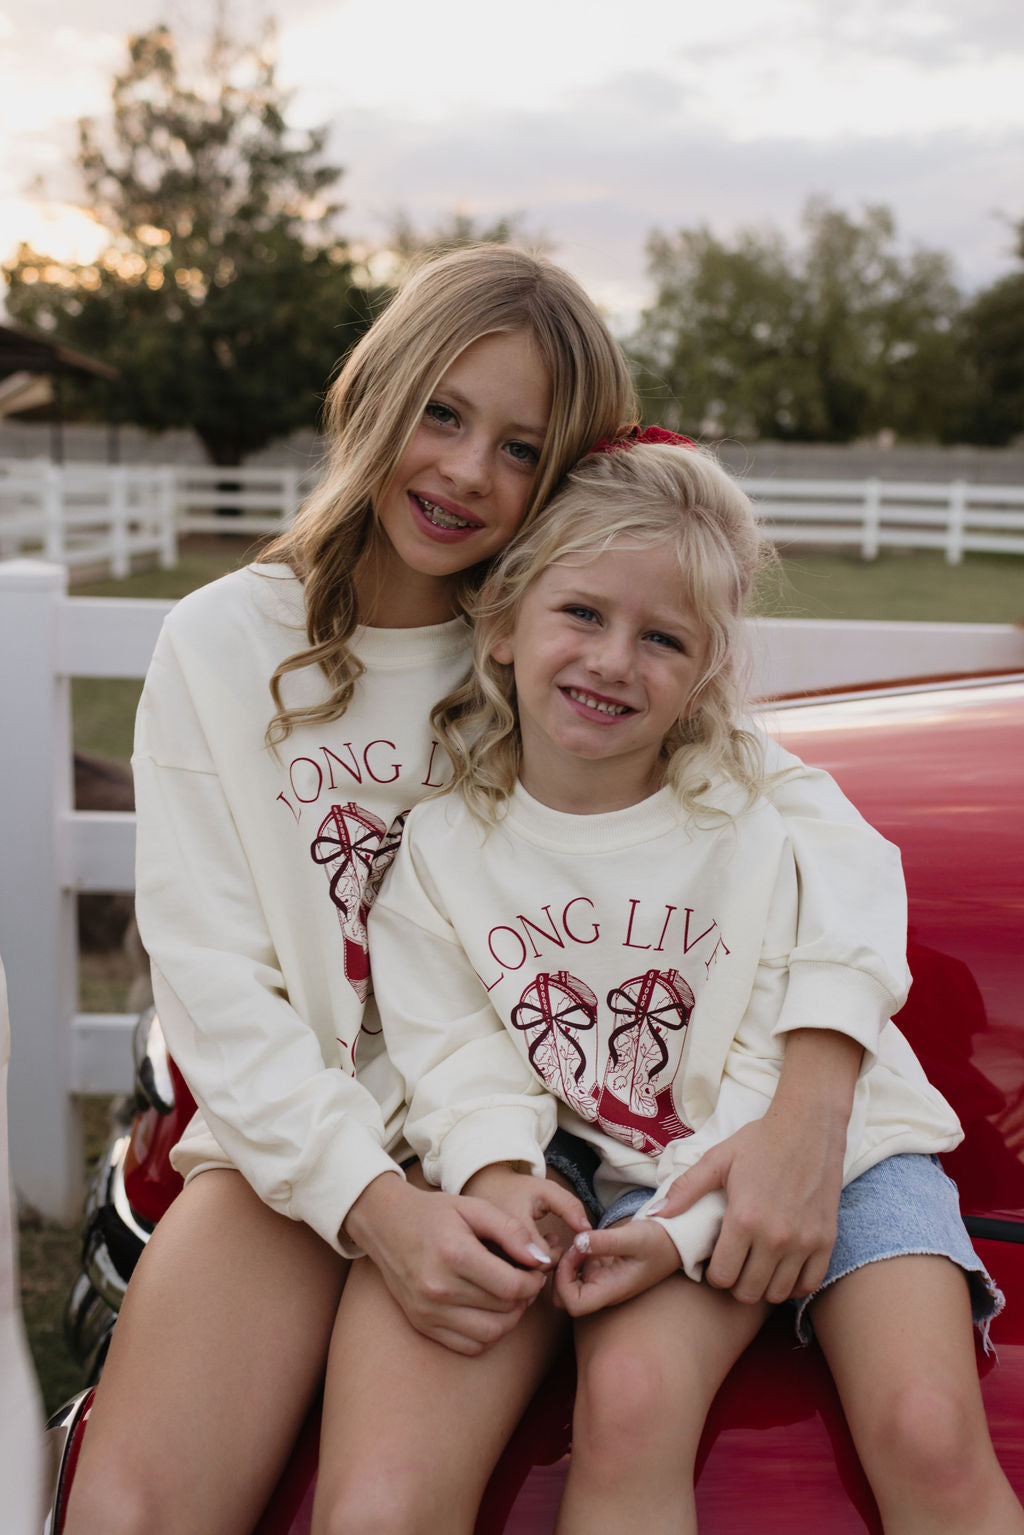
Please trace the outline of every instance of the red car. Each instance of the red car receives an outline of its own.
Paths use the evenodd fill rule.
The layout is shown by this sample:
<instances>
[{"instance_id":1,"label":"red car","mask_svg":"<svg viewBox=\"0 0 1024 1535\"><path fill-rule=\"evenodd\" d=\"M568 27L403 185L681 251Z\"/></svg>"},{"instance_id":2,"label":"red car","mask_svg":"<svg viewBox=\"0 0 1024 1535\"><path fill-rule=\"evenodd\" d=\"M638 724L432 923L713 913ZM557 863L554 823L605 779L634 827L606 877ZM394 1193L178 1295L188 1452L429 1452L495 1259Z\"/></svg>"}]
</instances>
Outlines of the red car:
<instances>
[{"instance_id":1,"label":"red car","mask_svg":"<svg viewBox=\"0 0 1024 1535\"><path fill-rule=\"evenodd\" d=\"M1024 1499L1024 675L919 684L781 705L773 722L787 745L805 760L828 769L869 820L902 849L910 900L911 995L898 1020L932 1079L959 1112L967 1139L943 1161L958 1183L967 1224L1008 1305L991 1330L999 1361L978 1355L984 1398L998 1455L1017 1494ZM773 1318L724 1383L706 1426L698 1466L697 1501L701 1528L718 1535L823 1530L835 1535L881 1530L877 1509L853 1449L829 1374L816 1347L796 1351L787 1319ZM127 1133L114 1143L94 1189L83 1275L69 1305L69 1327L81 1353L93 1353L96 1372L124 1284L147 1234L177 1191L165 1155L191 1113L191 1099L153 1024L141 1030L137 1069L144 1103ZM477 1524L478 1535L541 1535L552 1530L570 1448L572 1364L560 1362L535 1399L493 1475ZM318 1424L311 1418L256 1535L301 1535L309 1529ZM86 1392L53 1420L62 1465L48 1530L57 1535L90 1402Z\"/></svg>"}]
</instances>

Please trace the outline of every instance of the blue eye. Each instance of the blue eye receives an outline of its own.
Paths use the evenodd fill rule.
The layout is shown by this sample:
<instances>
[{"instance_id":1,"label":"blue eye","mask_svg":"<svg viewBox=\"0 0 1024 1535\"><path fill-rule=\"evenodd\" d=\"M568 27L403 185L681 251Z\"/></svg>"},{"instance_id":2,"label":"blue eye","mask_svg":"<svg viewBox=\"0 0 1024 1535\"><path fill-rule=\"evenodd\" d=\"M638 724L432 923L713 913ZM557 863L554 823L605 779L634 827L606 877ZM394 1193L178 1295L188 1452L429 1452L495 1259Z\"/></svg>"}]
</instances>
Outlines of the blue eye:
<instances>
[{"instance_id":1,"label":"blue eye","mask_svg":"<svg viewBox=\"0 0 1024 1535\"><path fill-rule=\"evenodd\" d=\"M568 605L562 610L569 616L584 622L598 622L598 616L594 609L581 605Z\"/></svg>"},{"instance_id":2,"label":"blue eye","mask_svg":"<svg viewBox=\"0 0 1024 1535\"><path fill-rule=\"evenodd\" d=\"M430 420L445 426L455 423L457 419L454 412L448 407L438 401L431 401L425 406L424 415Z\"/></svg>"},{"instance_id":3,"label":"blue eye","mask_svg":"<svg viewBox=\"0 0 1024 1535\"><path fill-rule=\"evenodd\" d=\"M539 463L540 454L539 450L526 442L514 441L507 444L507 451L516 461L532 468Z\"/></svg>"},{"instance_id":4,"label":"blue eye","mask_svg":"<svg viewBox=\"0 0 1024 1535\"><path fill-rule=\"evenodd\" d=\"M669 648L679 652L684 652L684 647L680 641L673 636L657 631L649 633L646 637L647 639L662 647Z\"/></svg>"}]
</instances>

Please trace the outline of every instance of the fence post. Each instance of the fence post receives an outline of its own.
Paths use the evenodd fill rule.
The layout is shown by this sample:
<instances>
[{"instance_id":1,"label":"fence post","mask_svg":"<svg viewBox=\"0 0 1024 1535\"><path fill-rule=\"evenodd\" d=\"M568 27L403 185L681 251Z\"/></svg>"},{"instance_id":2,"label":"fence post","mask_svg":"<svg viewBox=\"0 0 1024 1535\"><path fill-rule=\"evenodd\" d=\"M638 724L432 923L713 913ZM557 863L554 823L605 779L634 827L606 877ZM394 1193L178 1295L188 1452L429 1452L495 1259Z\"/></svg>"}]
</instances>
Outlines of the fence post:
<instances>
[{"instance_id":1,"label":"fence post","mask_svg":"<svg viewBox=\"0 0 1024 1535\"><path fill-rule=\"evenodd\" d=\"M76 903L73 892L63 888L58 824L72 806L70 681L59 673L58 608L67 591L66 571L37 561L16 560L0 564L0 699L5 727L0 732L0 800L4 813L2 856L0 860L0 949L7 972L12 1036L9 1113L12 1178L21 1197L50 1217L71 1222L80 1208L83 1155L80 1100L71 1096L71 1019L77 1007Z\"/></svg>"},{"instance_id":2,"label":"fence post","mask_svg":"<svg viewBox=\"0 0 1024 1535\"><path fill-rule=\"evenodd\" d=\"M62 466L52 465L44 466L42 480L42 507L44 526L44 546L46 561L63 564L66 548L66 534L64 526L64 471Z\"/></svg>"},{"instance_id":3,"label":"fence post","mask_svg":"<svg viewBox=\"0 0 1024 1535\"><path fill-rule=\"evenodd\" d=\"M948 564L955 565L962 562L966 507L968 486L962 479L949 484L949 511L945 557Z\"/></svg>"},{"instance_id":4,"label":"fence post","mask_svg":"<svg viewBox=\"0 0 1024 1535\"><path fill-rule=\"evenodd\" d=\"M159 565L165 569L175 568L177 562L177 530L175 500L175 472L172 466L163 466L156 470L154 486L157 520L160 532L160 542Z\"/></svg>"},{"instance_id":5,"label":"fence post","mask_svg":"<svg viewBox=\"0 0 1024 1535\"><path fill-rule=\"evenodd\" d=\"M876 478L869 478L864 483L864 506L861 554L863 559L870 560L876 559L879 551L879 533L881 509L881 482Z\"/></svg>"},{"instance_id":6,"label":"fence post","mask_svg":"<svg viewBox=\"0 0 1024 1535\"><path fill-rule=\"evenodd\" d=\"M300 502L299 473L293 468L286 468L282 474L282 495L283 499L282 514L282 523L285 527L290 526L294 519Z\"/></svg>"},{"instance_id":7,"label":"fence post","mask_svg":"<svg viewBox=\"0 0 1024 1535\"><path fill-rule=\"evenodd\" d=\"M131 566L128 533L128 507L125 465L114 465L110 469L110 552L112 573L115 578L124 579L130 574Z\"/></svg>"}]
</instances>

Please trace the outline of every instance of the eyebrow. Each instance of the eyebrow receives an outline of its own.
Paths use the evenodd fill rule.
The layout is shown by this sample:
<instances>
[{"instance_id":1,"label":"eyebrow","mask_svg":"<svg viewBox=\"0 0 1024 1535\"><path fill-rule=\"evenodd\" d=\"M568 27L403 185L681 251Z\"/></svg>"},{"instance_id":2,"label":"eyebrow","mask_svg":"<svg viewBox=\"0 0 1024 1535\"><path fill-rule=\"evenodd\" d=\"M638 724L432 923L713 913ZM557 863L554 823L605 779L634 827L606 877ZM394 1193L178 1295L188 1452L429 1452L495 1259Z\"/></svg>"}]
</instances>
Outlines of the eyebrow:
<instances>
[{"instance_id":1,"label":"eyebrow","mask_svg":"<svg viewBox=\"0 0 1024 1535\"><path fill-rule=\"evenodd\" d=\"M546 436L547 426L539 426L535 424L519 423L513 422L507 424L506 430L519 435L531 435L543 440ZM441 383L430 398L445 395L462 406L472 408L473 402L458 389Z\"/></svg>"}]
</instances>

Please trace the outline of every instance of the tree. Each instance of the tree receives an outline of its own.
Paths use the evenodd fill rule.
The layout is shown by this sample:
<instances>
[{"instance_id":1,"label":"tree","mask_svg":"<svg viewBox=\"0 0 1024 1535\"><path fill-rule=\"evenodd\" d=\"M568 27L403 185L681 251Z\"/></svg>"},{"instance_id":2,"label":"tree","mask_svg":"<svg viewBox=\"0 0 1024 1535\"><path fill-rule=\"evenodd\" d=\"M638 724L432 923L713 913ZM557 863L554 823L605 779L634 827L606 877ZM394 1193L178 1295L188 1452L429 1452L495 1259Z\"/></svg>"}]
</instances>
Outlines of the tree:
<instances>
[{"instance_id":1,"label":"tree","mask_svg":"<svg viewBox=\"0 0 1024 1535\"><path fill-rule=\"evenodd\" d=\"M393 287L401 281L415 264L421 260L471 245L483 243L511 244L534 251L545 251L549 243L541 237L531 239L521 228L522 214L498 214L488 222L462 212L452 212L431 228L416 228L407 212L399 211L393 217L383 247L369 258L368 265L374 275Z\"/></svg>"},{"instance_id":2,"label":"tree","mask_svg":"<svg viewBox=\"0 0 1024 1535\"><path fill-rule=\"evenodd\" d=\"M815 198L805 209L801 247L794 253L776 230L746 230L729 246L705 228L679 231L673 239L654 232L648 244L650 270L657 287L656 301L643 315L631 348L640 365L642 393L675 400L677 419L720 435L844 441L886 428L905 436L946 437L962 412L955 326L960 300L946 256L928 251L900 254L892 214L883 207L868 207L859 221Z\"/></svg>"},{"instance_id":3,"label":"tree","mask_svg":"<svg viewBox=\"0 0 1024 1535\"><path fill-rule=\"evenodd\" d=\"M977 399L972 440L993 445L1004 445L1024 436L1024 270L1005 276L980 292L968 307L963 320L964 348L977 378ZM1017 254L1024 262L1024 224L1022 220L1017 229Z\"/></svg>"},{"instance_id":4,"label":"tree","mask_svg":"<svg viewBox=\"0 0 1024 1535\"><path fill-rule=\"evenodd\" d=\"M81 120L78 159L89 206L111 238L97 261L88 265L61 264L23 245L7 268L9 314L114 363L121 370L120 416L154 429L191 425L214 463L232 464L274 437L314 423L325 382L337 360L370 322L375 295L356 284L356 270L346 245L332 233L339 206L328 197L342 172L323 160L326 129L294 134L286 123L287 98L276 83L271 35L255 45L239 44L215 32L197 79L183 78L172 34L162 26L128 40L128 68L112 82L112 120L105 133L92 119Z\"/></svg>"}]
</instances>

